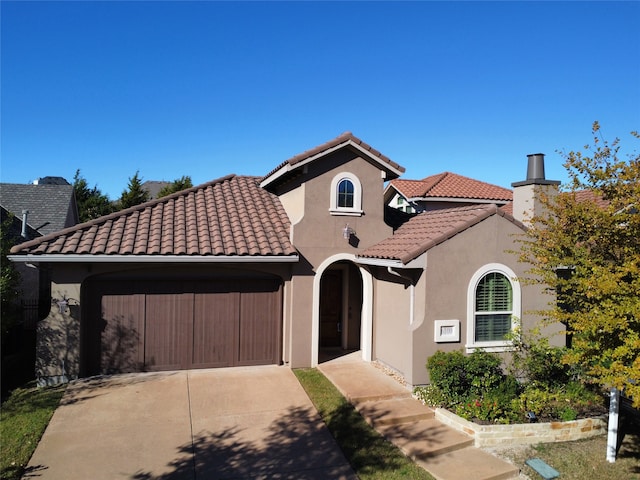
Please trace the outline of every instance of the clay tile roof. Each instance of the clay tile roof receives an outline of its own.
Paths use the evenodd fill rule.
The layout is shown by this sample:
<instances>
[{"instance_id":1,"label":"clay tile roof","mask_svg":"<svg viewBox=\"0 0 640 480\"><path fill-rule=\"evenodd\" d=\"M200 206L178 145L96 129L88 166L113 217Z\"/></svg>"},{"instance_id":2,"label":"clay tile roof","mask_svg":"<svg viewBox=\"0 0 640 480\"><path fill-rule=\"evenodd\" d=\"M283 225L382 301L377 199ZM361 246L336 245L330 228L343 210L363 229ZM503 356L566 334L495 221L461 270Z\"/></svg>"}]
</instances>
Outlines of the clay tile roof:
<instances>
[{"instance_id":1,"label":"clay tile roof","mask_svg":"<svg viewBox=\"0 0 640 480\"><path fill-rule=\"evenodd\" d=\"M345 132L332 140L299 154L283 162L262 178L263 182L273 175L284 168L291 168L325 152L328 152L337 147L344 144L346 145L350 143L357 146L379 160L383 166L385 165L392 170L401 173L406 170L401 166L353 135L351 132Z\"/></svg>"},{"instance_id":2,"label":"clay tile roof","mask_svg":"<svg viewBox=\"0 0 640 480\"><path fill-rule=\"evenodd\" d=\"M11 253L38 255L72 254L76 255L173 256L293 256L298 255L289 238L290 222L278 198L257 186L259 178L230 175L226 177L81 224L14 247Z\"/></svg>"},{"instance_id":3,"label":"clay tile roof","mask_svg":"<svg viewBox=\"0 0 640 480\"><path fill-rule=\"evenodd\" d=\"M576 201L579 203L586 202L590 202L595 203L598 207L602 208L606 208L610 202L592 190L581 190L574 192ZM569 192L564 193L568 194Z\"/></svg>"},{"instance_id":4,"label":"clay tile roof","mask_svg":"<svg viewBox=\"0 0 640 480\"><path fill-rule=\"evenodd\" d=\"M441 243L494 214L503 216L522 227L520 223L500 210L493 204L482 204L427 211L417 215L409 220L397 229L392 236L364 250L358 257L363 258L370 258L390 260L398 260L406 264L431 248Z\"/></svg>"},{"instance_id":5,"label":"clay tile roof","mask_svg":"<svg viewBox=\"0 0 640 480\"><path fill-rule=\"evenodd\" d=\"M406 198L453 198L483 200L501 202L512 201L512 191L506 188L484 182L449 172L444 172L439 174L430 176L420 180L393 180L389 183Z\"/></svg>"}]
</instances>

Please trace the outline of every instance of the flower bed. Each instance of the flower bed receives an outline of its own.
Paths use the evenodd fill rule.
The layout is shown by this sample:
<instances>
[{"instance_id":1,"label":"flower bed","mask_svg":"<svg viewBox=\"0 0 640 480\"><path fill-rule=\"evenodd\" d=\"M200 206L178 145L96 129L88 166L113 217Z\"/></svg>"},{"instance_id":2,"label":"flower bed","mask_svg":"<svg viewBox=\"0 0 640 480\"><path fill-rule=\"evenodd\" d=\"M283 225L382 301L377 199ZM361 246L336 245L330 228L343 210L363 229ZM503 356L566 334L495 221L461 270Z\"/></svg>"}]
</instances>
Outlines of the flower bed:
<instances>
[{"instance_id":1,"label":"flower bed","mask_svg":"<svg viewBox=\"0 0 640 480\"><path fill-rule=\"evenodd\" d=\"M466 420L443 408L436 408L434 417L441 422L455 429L471 436L474 440L474 447L491 447L505 445L523 445L527 444L572 441L587 438L605 433L608 428L604 416L600 417L588 418L564 422L555 421L544 423L535 423L500 425L495 424L483 425Z\"/></svg>"}]
</instances>

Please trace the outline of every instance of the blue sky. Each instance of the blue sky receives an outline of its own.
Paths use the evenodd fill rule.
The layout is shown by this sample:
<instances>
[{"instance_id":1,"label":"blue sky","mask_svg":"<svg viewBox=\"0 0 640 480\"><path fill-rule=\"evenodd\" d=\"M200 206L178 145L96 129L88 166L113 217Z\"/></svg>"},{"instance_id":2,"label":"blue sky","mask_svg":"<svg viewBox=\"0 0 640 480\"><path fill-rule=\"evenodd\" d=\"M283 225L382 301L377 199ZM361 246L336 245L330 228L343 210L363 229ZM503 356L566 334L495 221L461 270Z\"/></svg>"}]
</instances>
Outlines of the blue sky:
<instances>
[{"instance_id":1,"label":"blue sky","mask_svg":"<svg viewBox=\"0 0 640 480\"><path fill-rule=\"evenodd\" d=\"M526 177L526 154L545 152L547 179L567 180L558 150L578 150L591 141L591 122L599 120L605 138L619 137L630 145L629 131L640 130L640 2L27 2L1 1L1 182L26 183L46 175L62 176L71 182L76 170L114 200L137 170L144 180L172 180L188 174L196 185L230 173L264 175L285 159L349 131L406 168L405 179L416 179L447 170L506 187Z\"/></svg>"}]
</instances>

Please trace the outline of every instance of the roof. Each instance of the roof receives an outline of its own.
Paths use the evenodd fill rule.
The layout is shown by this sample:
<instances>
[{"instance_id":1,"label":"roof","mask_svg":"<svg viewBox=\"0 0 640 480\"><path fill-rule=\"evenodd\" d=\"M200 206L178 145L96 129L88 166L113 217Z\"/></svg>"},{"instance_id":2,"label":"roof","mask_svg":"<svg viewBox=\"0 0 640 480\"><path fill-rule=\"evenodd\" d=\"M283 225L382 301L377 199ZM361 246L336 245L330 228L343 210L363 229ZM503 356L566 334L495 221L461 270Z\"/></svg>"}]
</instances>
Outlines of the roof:
<instances>
[{"instance_id":1,"label":"roof","mask_svg":"<svg viewBox=\"0 0 640 480\"><path fill-rule=\"evenodd\" d=\"M28 210L27 222L29 226L42 235L46 235L76 224L78 220L77 208L75 202L74 190L72 185L40 184L23 184L1 183L0 188L0 204L6 209L17 217L22 218L22 210Z\"/></svg>"},{"instance_id":2,"label":"roof","mask_svg":"<svg viewBox=\"0 0 640 480\"><path fill-rule=\"evenodd\" d=\"M449 172L444 172L439 174L430 176L420 180L404 180L400 179L392 180L387 188L392 187L407 199L415 200L446 199L480 200L500 203L504 203L512 200L512 190Z\"/></svg>"},{"instance_id":3,"label":"roof","mask_svg":"<svg viewBox=\"0 0 640 480\"><path fill-rule=\"evenodd\" d=\"M283 162L262 178L260 185L264 188L277 180L287 178L305 165L318 159L330 153L343 148L350 148L358 152L370 161L376 164L386 171L389 179L396 178L406 170L403 167L396 163L355 136L350 132L345 132L336 138L314 148L299 154Z\"/></svg>"},{"instance_id":4,"label":"roof","mask_svg":"<svg viewBox=\"0 0 640 480\"><path fill-rule=\"evenodd\" d=\"M95 258L101 256L112 260L116 255L123 261L152 257L163 262L163 257L176 256L183 258L222 257L277 257L298 256L289 238L290 222L278 198L258 187L258 178L231 175L225 177L80 224L57 233L24 243L11 249L14 255L27 254L33 257L58 255L68 257L75 255L77 261L100 261Z\"/></svg>"},{"instance_id":5,"label":"roof","mask_svg":"<svg viewBox=\"0 0 640 480\"><path fill-rule=\"evenodd\" d=\"M524 226L493 204L482 204L449 208L423 212L413 217L397 229L392 236L364 250L358 257L401 261L404 265L413 260L428 250L445 241L491 216L498 214L524 229Z\"/></svg>"}]
</instances>

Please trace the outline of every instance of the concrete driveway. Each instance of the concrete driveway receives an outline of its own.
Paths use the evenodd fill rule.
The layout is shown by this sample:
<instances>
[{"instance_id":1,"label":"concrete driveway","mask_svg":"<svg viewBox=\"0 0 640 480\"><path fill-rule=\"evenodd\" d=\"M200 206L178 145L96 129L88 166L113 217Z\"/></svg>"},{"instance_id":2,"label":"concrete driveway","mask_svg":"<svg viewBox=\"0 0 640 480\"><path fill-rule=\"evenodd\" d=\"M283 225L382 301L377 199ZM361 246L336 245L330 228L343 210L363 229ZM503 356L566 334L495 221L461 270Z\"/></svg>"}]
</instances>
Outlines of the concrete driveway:
<instances>
[{"instance_id":1,"label":"concrete driveway","mask_svg":"<svg viewBox=\"0 0 640 480\"><path fill-rule=\"evenodd\" d=\"M259 478L296 479L356 479L354 473L291 370L285 367L265 366L134 374L80 380L71 384L49 425L29 464L26 478L73 480L156 479L235 479Z\"/></svg>"}]
</instances>

